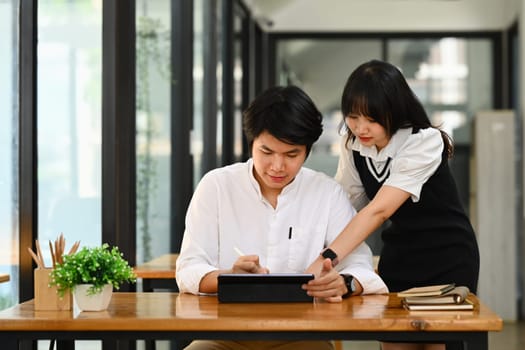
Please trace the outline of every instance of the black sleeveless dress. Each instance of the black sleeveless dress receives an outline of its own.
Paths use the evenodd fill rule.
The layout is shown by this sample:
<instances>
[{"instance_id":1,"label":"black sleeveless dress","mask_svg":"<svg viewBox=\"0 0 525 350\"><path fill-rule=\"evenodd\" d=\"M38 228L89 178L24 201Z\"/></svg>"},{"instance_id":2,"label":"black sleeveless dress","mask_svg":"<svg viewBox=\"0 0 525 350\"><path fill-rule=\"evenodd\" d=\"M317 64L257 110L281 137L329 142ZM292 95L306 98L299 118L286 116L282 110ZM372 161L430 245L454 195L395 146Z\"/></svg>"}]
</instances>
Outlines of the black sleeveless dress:
<instances>
[{"instance_id":1,"label":"black sleeveless dress","mask_svg":"<svg viewBox=\"0 0 525 350\"><path fill-rule=\"evenodd\" d=\"M466 286L475 294L477 288L479 269L479 251L474 231L460 201L455 182L448 165L448 158L443 154L441 163L437 170L422 187L419 201L415 204L410 198L390 217L391 225L382 232L383 246L378 271L391 292L397 292L411 287L437 284L454 283ZM360 155L358 151L353 151L354 162L368 198L373 198L390 173L380 182L371 174L366 162L371 160ZM389 171L388 164L383 171Z\"/></svg>"}]
</instances>

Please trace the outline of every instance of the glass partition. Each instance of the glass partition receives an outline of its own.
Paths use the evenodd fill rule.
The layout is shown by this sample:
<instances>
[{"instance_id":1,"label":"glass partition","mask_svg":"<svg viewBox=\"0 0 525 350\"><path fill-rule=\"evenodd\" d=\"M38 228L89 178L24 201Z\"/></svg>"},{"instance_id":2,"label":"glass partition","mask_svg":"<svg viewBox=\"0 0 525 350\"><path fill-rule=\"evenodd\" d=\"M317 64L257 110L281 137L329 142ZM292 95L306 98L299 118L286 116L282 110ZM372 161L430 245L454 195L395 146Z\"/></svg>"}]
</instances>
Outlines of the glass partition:
<instances>
[{"instance_id":1,"label":"glass partition","mask_svg":"<svg viewBox=\"0 0 525 350\"><path fill-rule=\"evenodd\" d=\"M102 1L79 0L72 2L62 2L50 0L40 0L38 4L38 44L37 48L38 74L37 98L38 200L38 236L46 266L52 265L48 241L54 241L61 233L66 238L66 252L76 240L82 246L97 246L101 244L101 201L102 77ZM101 349L101 341L79 341L76 349ZM48 349L48 341L38 341L38 349Z\"/></svg>"},{"instance_id":2,"label":"glass partition","mask_svg":"<svg viewBox=\"0 0 525 350\"><path fill-rule=\"evenodd\" d=\"M234 4L233 19L233 100L233 116L229 116L233 119L233 161L242 161L243 149L243 139L242 116L243 109L246 108L249 101L246 101L247 95L245 90L246 88L247 74L244 70L248 57L245 57L245 46L248 44L242 40L247 36L242 32L245 29L246 15L242 9L236 4Z\"/></svg>"},{"instance_id":3,"label":"glass partition","mask_svg":"<svg viewBox=\"0 0 525 350\"><path fill-rule=\"evenodd\" d=\"M0 274L9 274L9 280L0 284L0 310L18 303L18 289L19 283L18 272L19 258L18 254L19 246L18 211L19 207L18 194L19 154L18 123L18 63L19 59L18 44L19 40L18 33L19 20L17 15L19 4L17 0L1 0L0 5L0 51L0 106L0 156L0 198L3 198L0 202Z\"/></svg>"},{"instance_id":4,"label":"glass partition","mask_svg":"<svg viewBox=\"0 0 525 350\"><path fill-rule=\"evenodd\" d=\"M491 41L487 39L470 39L449 37L437 39L393 39L388 41L387 48L388 55L387 59L401 69L410 85L423 104L433 123L440 126L454 138L455 143L470 143L469 121L478 110L491 108L493 97L493 75L492 48Z\"/></svg>"},{"instance_id":5,"label":"glass partition","mask_svg":"<svg viewBox=\"0 0 525 350\"><path fill-rule=\"evenodd\" d=\"M40 242L54 241L60 234L64 234L67 247L75 241L80 240L82 246L100 245L101 232L101 104L102 20L101 3L87 0L71 2L59 2L48 0L39 1L38 14L38 46L37 50L38 68L37 124L38 154L38 209L39 215L38 230ZM51 265L51 259L46 244L42 244L43 254L47 264Z\"/></svg>"},{"instance_id":6,"label":"glass partition","mask_svg":"<svg viewBox=\"0 0 525 350\"><path fill-rule=\"evenodd\" d=\"M136 0L136 9L136 119L137 215L137 264L170 252L170 187L171 121L170 117L171 109L170 95L172 80L170 65L171 39L171 1L156 1Z\"/></svg>"}]
</instances>

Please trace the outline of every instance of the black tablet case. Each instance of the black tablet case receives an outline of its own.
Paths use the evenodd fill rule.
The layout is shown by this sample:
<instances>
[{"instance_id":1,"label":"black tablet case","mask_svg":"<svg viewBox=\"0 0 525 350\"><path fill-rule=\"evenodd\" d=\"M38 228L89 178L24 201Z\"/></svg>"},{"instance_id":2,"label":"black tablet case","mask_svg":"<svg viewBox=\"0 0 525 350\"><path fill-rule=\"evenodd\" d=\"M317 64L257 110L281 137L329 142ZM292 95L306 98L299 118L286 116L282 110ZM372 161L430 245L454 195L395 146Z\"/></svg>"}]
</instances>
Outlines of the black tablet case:
<instances>
[{"instance_id":1,"label":"black tablet case","mask_svg":"<svg viewBox=\"0 0 525 350\"><path fill-rule=\"evenodd\" d=\"M314 278L314 274L277 274L220 274L218 277L218 302L229 303L256 302L313 302L313 297L307 295L305 290L301 289L301 285Z\"/></svg>"}]
</instances>

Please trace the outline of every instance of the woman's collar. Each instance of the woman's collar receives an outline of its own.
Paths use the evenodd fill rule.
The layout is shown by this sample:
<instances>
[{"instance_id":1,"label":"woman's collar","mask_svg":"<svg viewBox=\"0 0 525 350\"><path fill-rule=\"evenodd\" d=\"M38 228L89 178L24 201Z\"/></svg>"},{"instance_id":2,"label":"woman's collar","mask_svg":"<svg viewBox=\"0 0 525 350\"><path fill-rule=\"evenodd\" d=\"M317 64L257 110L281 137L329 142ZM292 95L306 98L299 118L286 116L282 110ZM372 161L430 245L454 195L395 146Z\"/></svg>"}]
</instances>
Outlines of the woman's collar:
<instances>
[{"instance_id":1,"label":"woman's collar","mask_svg":"<svg viewBox=\"0 0 525 350\"><path fill-rule=\"evenodd\" d=\"M412 127L407 128L399 129L391 138L386 146L378 152L375 145L370 147L362 145L356 138L353 139L352 144L352 151L358 151L360 155L366 157L374 159L376 161L385 161L389 158L393 158L397 152L406 141L412 133Z\"/></svg>"}]
</instances>

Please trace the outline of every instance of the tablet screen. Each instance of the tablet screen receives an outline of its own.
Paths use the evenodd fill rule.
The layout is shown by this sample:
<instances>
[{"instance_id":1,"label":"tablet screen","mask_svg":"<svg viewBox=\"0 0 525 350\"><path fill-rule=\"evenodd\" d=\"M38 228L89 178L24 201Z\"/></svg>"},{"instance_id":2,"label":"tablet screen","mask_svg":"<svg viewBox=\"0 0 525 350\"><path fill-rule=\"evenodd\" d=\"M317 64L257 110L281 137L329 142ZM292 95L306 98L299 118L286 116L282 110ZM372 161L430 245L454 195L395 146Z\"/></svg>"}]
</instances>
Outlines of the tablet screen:
<instances>
[{"instance_id":1,"label":"tablet screen","mask_svg":"<svg viewBox=\"0 0 525 350\"><path fill-rule=\"evenodd\" d=\"M313 302L313 297L307 295L305 290L301 289L301 285L314 278L314 274L302 274L273 273L269 274L220 274L218 277L218 296L219 302Z\"/></svg>"}]
</instances>

